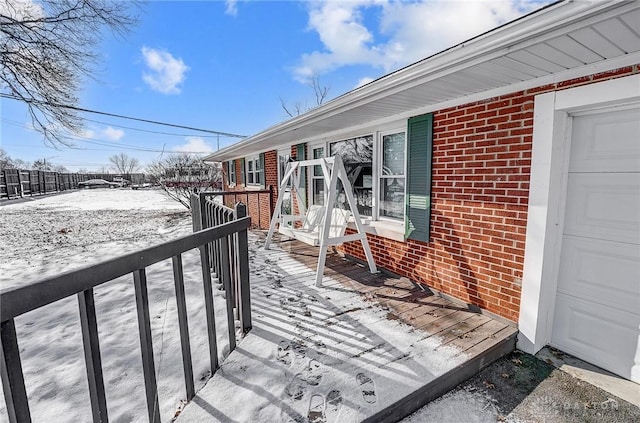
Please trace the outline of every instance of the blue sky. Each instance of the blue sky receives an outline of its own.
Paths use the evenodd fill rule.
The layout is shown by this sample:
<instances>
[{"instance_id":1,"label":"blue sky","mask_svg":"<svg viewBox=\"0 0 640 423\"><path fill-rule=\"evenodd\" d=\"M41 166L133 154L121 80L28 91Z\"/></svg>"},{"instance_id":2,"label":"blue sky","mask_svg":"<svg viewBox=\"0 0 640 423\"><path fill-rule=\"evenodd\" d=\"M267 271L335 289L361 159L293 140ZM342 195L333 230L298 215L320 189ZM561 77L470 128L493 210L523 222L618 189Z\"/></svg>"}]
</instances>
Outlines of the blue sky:
<instances>
[{"instance_id":1,"label":"blue sky","mask_svg":"<svg viewBox=\"0 0 640 423\"><path fill-rule=\"evenodd\" d=\"M96 80L86 80L78 106L89 109L240 135L251 135L289 118L281 107L280 98L292 107L297 102L310 107L316 103L308 78L318 76L322 85L330 87L329 100L364 83L516 18L545 4L539 1L519 0L416 1L402 2L383 0L350 0L325 2L271 1L151 1L142 6L138 24L126 38L115 38L107 33L101 48L102 59L96 69ZM25 106L13 100L1 99L1 147L12 157L32 162L43 158L74 171L81 169L96 170L109 165L108 157L121 152L138 158L143 166L159 157L179 151L210 152L217 148L218 138L209 134L148 124L92 114L82 114L88 119L84 133L75 135L75 146L53 148L44 143L41 135L31 130ZM220 148L239 140L231 137L219 137ZM157 134L143 131L165 132L178 135Z\"/></svg>"}]
</instances>

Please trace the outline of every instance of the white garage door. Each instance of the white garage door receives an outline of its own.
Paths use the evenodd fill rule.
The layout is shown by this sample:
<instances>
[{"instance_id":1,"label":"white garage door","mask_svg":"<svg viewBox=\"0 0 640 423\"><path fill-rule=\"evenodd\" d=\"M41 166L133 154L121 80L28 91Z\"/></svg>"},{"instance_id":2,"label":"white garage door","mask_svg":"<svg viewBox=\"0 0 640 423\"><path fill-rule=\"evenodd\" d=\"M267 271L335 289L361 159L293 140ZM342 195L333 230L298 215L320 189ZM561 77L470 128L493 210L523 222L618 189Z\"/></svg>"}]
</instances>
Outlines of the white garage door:
<instances>
[{"instance_id":1,"label":"white garage door","mask_svg":"<svg viewBox=\"0 0 640 423\"><path fill-rule=\"evenodd\" d=\"M551 345L640 384L640 107L628 109L607 111L573 117L573 125L564 229Z\"/></svg>"}]
</instances>

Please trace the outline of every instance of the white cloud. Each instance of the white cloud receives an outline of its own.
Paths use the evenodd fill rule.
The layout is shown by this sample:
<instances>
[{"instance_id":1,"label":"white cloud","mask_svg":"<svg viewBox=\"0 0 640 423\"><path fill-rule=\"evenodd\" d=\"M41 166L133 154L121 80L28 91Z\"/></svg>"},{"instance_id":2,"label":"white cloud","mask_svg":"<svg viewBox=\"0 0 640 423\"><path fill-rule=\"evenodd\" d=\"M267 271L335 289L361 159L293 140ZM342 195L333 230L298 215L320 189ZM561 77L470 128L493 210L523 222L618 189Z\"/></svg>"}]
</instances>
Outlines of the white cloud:
<instances>
[{"instance_id":1,"label":"white cloud","mask_svg":"<svg viewBox=\"0 0 640 423\"><path fill-rule=\"evenodd\" d=\"M111 141L117 141L119 140L124 136L125 132L121 129L116 129L109 126L101 131L102 135L107 139Z\"/></svg>"},{"instance_id":2,"label":"white cloud","mask_svg":"<svg viewBox=\"0 0 640 423\"><path fill-rule=\"evenodd\" d=\"M181 91L181 85L184 81L189 67L179 58L175 58L168 52L143 46L142 52L147 71L143 73L143 81L148 84L150 88L164 94L179 94Z\"/></svg>"},{"instance_id":3,"label":"white cloud","mask_svg":"<svg viewBox=\"0 0 640 423\"><path fill-rule=\"evenodd\" d=\"M226 8L225 13L232 16L236 17L238 12L237 9L237 0L227 0L225 1L226 5Z\"/></svg>"},{"instance_id":4,"label":"white cloud","mask_svg":"<svg viewBox=\"0 0 640 423\"><path fill-rule=\"evenodd\" d=\"M212 147L205 142L205 140L199 137L185 137L185 144L176 146L171 150L180 152L191 153L210 153L214 151L213 147Z\"/></svg>"},{"instance_id":5,"label":"white cloud","mask_svg":"<svg viewBox=\"0 0 640 423\"><path fill-rule=\"evenodd\" d=\"M367 65L381 68L386 72L396 69L461 42L511 20L542 5L531 0L468 0L464 1L446 0L406 2L387 0L358 0L346 2L309 2L309 29L317 32L324 46L324 50L311 52L303 55L294 71L296 79L304 82L313 75L321 74L347 65ZM378 19L374 28L371 23L367 28L363 14L369 8L374 8Z\"/></svg>"},{"instance_id":6,"label":"white cloud","mask_svg":"<svg viewBox=\"0 0 640 423\"><path fill-rule=\"evenodd\" d=\"M375 78L369 77L364 77L360 79L354 88L358 88L367 84L375 80Z\"/></svg>"}]
</instances>

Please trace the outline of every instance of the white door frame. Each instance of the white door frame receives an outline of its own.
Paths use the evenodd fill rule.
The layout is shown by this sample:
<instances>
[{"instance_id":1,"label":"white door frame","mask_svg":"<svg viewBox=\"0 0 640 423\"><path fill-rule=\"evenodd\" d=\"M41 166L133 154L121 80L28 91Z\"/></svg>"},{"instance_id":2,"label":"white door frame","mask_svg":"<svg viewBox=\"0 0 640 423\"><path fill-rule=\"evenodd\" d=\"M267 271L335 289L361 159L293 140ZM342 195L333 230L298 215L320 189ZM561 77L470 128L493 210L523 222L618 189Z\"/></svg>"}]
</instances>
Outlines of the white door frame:
<instances>
[{"instance_id":1,"label":"white door frame","mask_svg":"<svg viewBox=\"0 0 640 423\"><path fill-rule=\"evenodd\" d=\"M570 149L572 113L640 102L640 74L625 77L574 88L542 94L535 97L532 157L524 265L519 323L518 348L527 353L534 354L551 342L564 218Z\"/></svg>"}]
</instances>

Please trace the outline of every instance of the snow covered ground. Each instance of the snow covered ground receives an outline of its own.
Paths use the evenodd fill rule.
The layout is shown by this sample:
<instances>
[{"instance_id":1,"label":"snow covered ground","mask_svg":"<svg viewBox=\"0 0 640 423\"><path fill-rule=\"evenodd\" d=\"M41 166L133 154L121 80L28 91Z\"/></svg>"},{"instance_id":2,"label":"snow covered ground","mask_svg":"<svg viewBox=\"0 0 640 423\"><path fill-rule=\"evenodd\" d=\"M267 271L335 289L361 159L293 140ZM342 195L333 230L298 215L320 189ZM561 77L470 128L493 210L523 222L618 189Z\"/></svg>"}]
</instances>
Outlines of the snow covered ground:
<instances>
[{"instance_id":1,"label":"snow covered ground","mask_svg":"<svg viewBox=\"0 0 640 423\"><path fill-rule=\"evenodd\" d=\"M197 251L186 252L183 256L194 372L200 397L187 406L177 421L215 421L262 422L301 421L322 416L327 421L358 421L361 417L379 409L464 360L455 349L439 345L437 340L387 317L387 311L325 278L326 287L319 290L313 287L314 271L303 267L277 247L265 252L258 236L250 234L250 252L254 329L210 380L208 373L208 356L201 276ZM0 206L0 284L4 290L191 233L189 214L157 190L85 190ZM22 364L34 421L91 421L77 303L75 296L16 318ZM95 288L95 295L110 422L147 421L132 276L128 275ZM147 269L153 339L162 421L169 421L180 408L185 397L171 262L165 261ZM220 356L227 354L226 322L222 292L215 291ZM3 397L0 401L0 423L8 420Z\"/></svg>"},{"instance_id":2,"label":"snow covered ground","mask_svg":"<svg viewBox=\"0 0 640 423\"><path fill-rule=\"evenodd\" d=\"M3 289L24 285L55 274L87 266L96 262L173 239L191 233L190 216L183 207L154 190L119 190L95 189L55 195L18 203L5 203L0 209L0 284ZM91 418L76 297L72 297L18 317L16 323L24 375L34 421L61 421L88 422ZM105 382L110 420L116 422L147 421L132 275L128 275L97 287L95 292ZM164 421L169 420L185 397L171 262L167 260L147 269L155 360L161 401L160 408ZM206 379L208 364L202 284L197 251L191 251L183 255L196 388L200 388ZM0 422L8 421L3 396L0 400ZM218 307L221 334L224 329L223 307Z\"/></svg>"}]
</instances>

